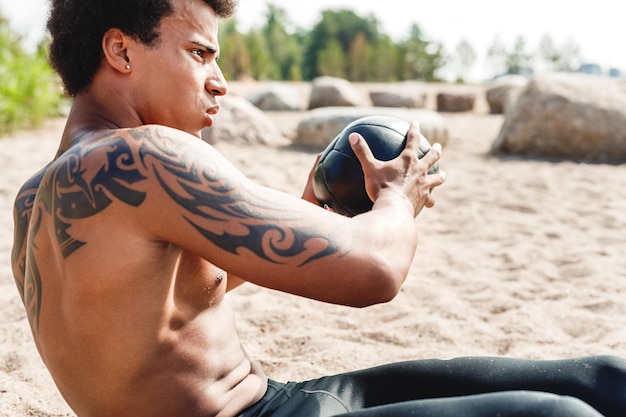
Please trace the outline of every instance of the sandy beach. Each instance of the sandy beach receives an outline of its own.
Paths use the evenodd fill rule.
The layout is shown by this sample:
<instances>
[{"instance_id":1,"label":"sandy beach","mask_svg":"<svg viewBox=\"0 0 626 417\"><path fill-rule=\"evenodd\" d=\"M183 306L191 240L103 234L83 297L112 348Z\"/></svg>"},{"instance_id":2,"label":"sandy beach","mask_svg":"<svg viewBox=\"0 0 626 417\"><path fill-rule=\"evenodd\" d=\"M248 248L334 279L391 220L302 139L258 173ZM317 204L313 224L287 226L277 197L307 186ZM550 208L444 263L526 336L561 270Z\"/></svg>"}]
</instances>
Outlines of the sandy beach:
<instances>
[{"instance_id":1,"label":"sandy beach","mask_svg":"<svg viewBox=\"0 0 626 417\"><path fill-rule=\"evenodd\" d=\"M451 134L440 163L448 176L446 184L436 190L436 207L423 210L416 220L420 230L420 243L411 272L399 296L390 303L362 309L335 306L286 295L247 284L227 296L237 312L241 340L251 356L261 362L269 376L278 380L301 379L406 359L480 355L537 358L559 358L597 354L626 355L626 165L587 164L494 156L487 154L504 120L502 115L489 115L484 102L479 101L474 112L442 114ZM0 141L0 416L74 416L57 391L34 346L27 321L12 278L10 256L13 229L12 204L20 184L54 156L65 120L51 120L36 131L19 132ZM264 184L299 196L318 149L306 150L293 146L245 146L220 143L215 146L247 175ZM283 132L293 131L304 113L270 113Z\"/></svg>"}]
</instances>

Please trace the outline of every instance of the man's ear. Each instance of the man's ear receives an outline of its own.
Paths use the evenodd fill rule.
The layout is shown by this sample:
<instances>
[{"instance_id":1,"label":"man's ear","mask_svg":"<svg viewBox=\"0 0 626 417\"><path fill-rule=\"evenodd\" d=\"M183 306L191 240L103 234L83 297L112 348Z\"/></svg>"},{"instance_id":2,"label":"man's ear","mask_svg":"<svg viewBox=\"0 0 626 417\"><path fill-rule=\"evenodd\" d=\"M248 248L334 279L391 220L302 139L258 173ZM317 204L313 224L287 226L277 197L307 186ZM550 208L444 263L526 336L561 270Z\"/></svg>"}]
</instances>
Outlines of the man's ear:
<instances>
[{"instance_id":1,"label":"man's ear","mask_svg":"<svg viewBox=\"0 0 626 417\"><path fill-rule=\"evenodd\" d=\"M126 73L130 72L130 59L128 55L128 49L131 39L119 29L114 28L109 30L103 35L102 42L102 47L105 58L110 66L122 73Z\"/></svg>"}]
</instances>

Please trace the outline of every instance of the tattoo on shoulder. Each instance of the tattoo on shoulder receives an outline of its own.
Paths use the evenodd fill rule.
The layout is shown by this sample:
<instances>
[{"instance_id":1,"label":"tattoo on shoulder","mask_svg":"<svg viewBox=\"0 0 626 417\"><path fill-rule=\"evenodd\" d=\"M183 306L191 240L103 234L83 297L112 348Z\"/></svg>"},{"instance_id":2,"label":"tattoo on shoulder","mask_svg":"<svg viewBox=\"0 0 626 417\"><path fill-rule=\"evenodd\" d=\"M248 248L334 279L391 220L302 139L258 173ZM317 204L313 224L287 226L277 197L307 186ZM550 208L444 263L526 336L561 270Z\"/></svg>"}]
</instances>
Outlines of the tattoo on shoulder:
<instances>
[{"instance_id":1,"label":"tattoo on shoulder","mask_svg":"<svg viewBox=\"0 0 626 417\"><path fill-rule=\"evenodd\" d=\"M100 164L84 163L89 157L80 145L73 147L25 184L17 198L15 208L16 236L13 252L13 260L16 282L25 305L30 322L34 330L38 329L42 295L42 276L37 261L34 239L40 231L44 211L52 219L56 236L62 255L66 258L86 243L71 237L69 230L74 220L89 217L100 212L110 205L114 197L130 205L138 206L145 199L145 194L132 188L132 184L145 179L139 172L127 142L120 140L112 142L108 140L103 147L106 155L105 162ZM30 244L25 243L28 237Z\"/></svg>"},{"instance_id":2,"label":"tattoo on shoulder","mask_svg":"<svg viewBox=\"0 0 626 417\"><path fill-rule=\"evenodd\" d=\"M76 145L62 157L40 186L41 200L47 213L53 216L58 240L63 255L67 257L86 243L71 237L69 230L73 220L86 218L102 212L116 199L137 208L146 199L146 193L136 186L153 174L163 189L182 209L185 219L209 241L227 251L236 254L242 249L248 249L265 260L280 263L301 259L301 264L335 253L339 250L314 232L314 224L301 213L287 212L267 198L247 189L245 183L235 179L235 171L223 161L201 159L184 144L168 135L161 127L114 132L101 140L99 145L85 149ZM89 163L90 156L97 152L100 163Z\"/></svg>"},{"instance_id":3,"label":"tattoo on shoulder","mask_svg":"<svg viewBox=\"0 0 626 417\"><path fill-rule=\"evenodd\" d=\"M32 323L37 323L41 300L42 282L33 244L26 246L25 240L28 233L31 243L39 231L44 211L54 222L55 238L65 259L88 243L71 236L71 226L75 221L99 214L116 201L138 208L146 199L146 188L140 185L150 177L154 177L165 192L181 209L182 216L199 233L211 243L233 254L249 251L263 259L275 263L296 262L300 265L349 250L350 241L346 238L343 244L332 243L304 213L290 212L279 207L267 197L249 189L246 181L238 180L239 174L215 152L214 160L202 160L180 140L172 137L164 128L146 128L137 130L115 131L88 146L77 144L63 154L42 174L32 192L25 191L18 200L16 219L20 251L18 269L24 278L16 279L21 292L30 300L29 314Z\"/></svg>"},{"instance_id":4,"label":"tattoo on shoulder","mask_svg":"<svg viewBox=\"0 0 626 417\"><path fill-rule=\"evenodd\" d=\"M40 186L41 201L49 214L54 217L56 237L64 257L67 257L86 243L73 238L68 231L73 220L88 218L101 212L111 204L114 198L133 206L139 206L145 198L145 193L133 189L132 185L146 178L137 169L135 157L127 142L123 140L105 140L99 151L107 156L99 163L87 163L90 155L96 151L92 148L86 153L81 146L74 146L59 159L53 171L49 173Z\"/></svg>"}]
</instances>

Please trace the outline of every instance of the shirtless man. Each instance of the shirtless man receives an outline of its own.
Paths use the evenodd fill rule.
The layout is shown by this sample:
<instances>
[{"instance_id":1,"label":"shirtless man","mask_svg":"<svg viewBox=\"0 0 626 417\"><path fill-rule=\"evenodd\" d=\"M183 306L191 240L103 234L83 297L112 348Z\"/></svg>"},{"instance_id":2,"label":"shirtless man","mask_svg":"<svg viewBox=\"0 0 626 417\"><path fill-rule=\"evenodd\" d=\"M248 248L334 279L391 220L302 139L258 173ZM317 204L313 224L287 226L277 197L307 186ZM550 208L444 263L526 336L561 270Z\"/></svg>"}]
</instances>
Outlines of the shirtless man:
<instances>
[{"instance_id":1,"label":"shirtless man","mask_svg":"<svg viewBox=\"0 0 626 417\"><path fill-rule=\"evenodd\" d=\"M351 141L366 174L368 192L376 204L371 212L349 219L318 207L308 183L301 199L252 183L199 137L201 129L211 126L219 108L217 98L227 93L227 85L219 68L218 21L234 14L235 0L163 0L159 1L53 0L48 27L52 37L51 62L74 101L55 159L23 185L15 204L14 276L27 312L35 343L61 394L79 417L250 416L411 415L448 416L468 409L472 416L492 415L499 409L505 415L530 415L538 410L549 410L551 416L599 416L592 406L610 416L626 409L625 366L623 359L602 357L550 362L505 360L494 358L462 358L451 361L419 361L397 364L296 384L274 382L247 356L237 336L232 310L224 300L225 293L246 281L269 288L330 303L361 307L393 299L406 277L418 243L414 215L435 202L430 191L444 182L446 173L426 174L442 155L438 144L422 159L418 160L419 128L412 126L405 151L396 161L376 161L358 134Z\"/></svg>"}]
</instances>

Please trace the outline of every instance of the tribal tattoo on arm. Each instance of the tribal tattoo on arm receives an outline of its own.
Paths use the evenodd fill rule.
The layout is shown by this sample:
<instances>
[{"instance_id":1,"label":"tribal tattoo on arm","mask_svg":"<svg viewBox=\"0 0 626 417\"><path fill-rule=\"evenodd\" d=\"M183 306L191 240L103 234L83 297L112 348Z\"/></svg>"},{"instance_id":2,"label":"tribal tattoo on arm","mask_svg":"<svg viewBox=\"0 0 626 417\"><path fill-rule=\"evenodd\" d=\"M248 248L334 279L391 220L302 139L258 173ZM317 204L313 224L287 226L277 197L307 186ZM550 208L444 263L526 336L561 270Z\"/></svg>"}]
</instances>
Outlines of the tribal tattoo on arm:
<instances>
[{"instance_id":1,"label":"tribal tattoo on arm","mask_svg":"<svg viewBox=\"0 0 626 417\"><path fill-rule=\"evenodd\" d=\"M153 171L161 186L167 193L183 210L185 220L211 243L232 254L238 254L241 249L247 249L263 260L279 264L299 260L300 266L321 258L335 254L344 248L321 235L319 227L305 213L284 210L273 200L247 188L247 182L238 180L240 173L225 174L227 167L221 166L215 161L200 161L190 152L171 152L177 146L164 136L149 135L143 139L142 162Z\"/></svg>"},{"instance_id":2,"label":"tribal tattoo on arm","mask_svg":"<svg viewBox=\"0 0 626 417\"><path fill-rule=\"evenodd\" d=\"M38 329L42 298L42 274L37 262L35 238L40 231L44 212L54 221L55 238L63 257L67 258L89 242L80 241L71 235L71 227L74 222L100 214L116 200L132 207L138 207L147 199L145 188L141 184L153 177L170 198L178 205L183 219L212 244L232 254L239 254L244 249L267 261L278 264L294 262L301 266L320 258L347 253L353 240L335 231L333 239L303 212L288 211L276 206L276 202L252 189L239 173L224 161L202 160L180 140L171 136L165 128L150 127L135 130L115 131L88 146L78 144L72 147L52 164L41 181L36 201L34 193L24 192L17 208L18 229L26 230L30 222L29 243L17 242L21 247L27 248L19 261L20 278L15 280L25 300L30 322L34 330Z\"/></svg>"}]
</instances>

